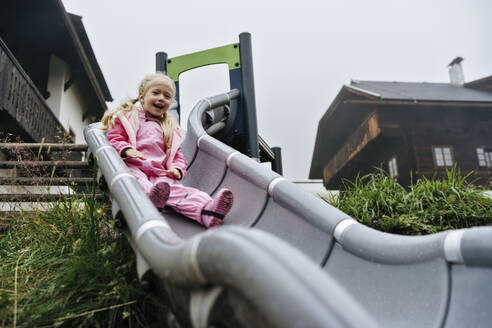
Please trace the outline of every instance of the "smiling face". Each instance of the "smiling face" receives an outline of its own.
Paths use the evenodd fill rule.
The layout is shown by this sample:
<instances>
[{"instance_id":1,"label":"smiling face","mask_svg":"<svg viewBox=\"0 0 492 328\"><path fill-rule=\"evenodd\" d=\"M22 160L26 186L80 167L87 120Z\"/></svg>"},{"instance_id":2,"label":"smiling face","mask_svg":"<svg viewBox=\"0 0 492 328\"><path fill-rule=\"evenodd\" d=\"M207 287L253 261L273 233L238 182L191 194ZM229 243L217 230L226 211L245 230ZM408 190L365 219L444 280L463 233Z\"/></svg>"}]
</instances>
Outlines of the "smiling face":
<instances>
[{"instance_id":1,"label":"smiling face","mask_svg":"<svg viewBox=\"0 0 492 328\"><path fill-rule=\"evenodd\" d=\"M142 105L142 108L148 113L155 117L161 117L169 108L173 100L173 89L167 84L163 82L158 82L151 85L147 91L143 94L139 94L139 100Z\"/></svg>"}]
</instances>

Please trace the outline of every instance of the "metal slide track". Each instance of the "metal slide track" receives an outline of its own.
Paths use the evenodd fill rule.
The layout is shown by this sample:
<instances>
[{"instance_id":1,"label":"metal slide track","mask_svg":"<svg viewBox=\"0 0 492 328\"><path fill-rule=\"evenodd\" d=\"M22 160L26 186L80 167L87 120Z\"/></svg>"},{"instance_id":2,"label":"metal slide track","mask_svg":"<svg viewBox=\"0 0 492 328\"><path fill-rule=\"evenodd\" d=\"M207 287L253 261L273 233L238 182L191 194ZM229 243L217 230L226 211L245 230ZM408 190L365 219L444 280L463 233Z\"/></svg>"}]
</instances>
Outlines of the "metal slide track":
<instances>
[{"instance_id":1,"label":"metal slide track","mask_svg":"<svg viewBox=\"0 0 492 328\"><path fill-rule=\"evenodd\" d=\"M231 188L235 197L235 202L222 227L209 230L171 211L158 212L143 192L117 153L109 144L99 124L88 125L84 132L91 152L96 158L113 198L113 213L116 218L124 217L124 229L136 254L139 277L148 288L159 292L164 302L169 302L182 325L192 327L362 327L490 327L492 319L492 226L444 232L427 236L401 236L379 232L358 223L352 218L228 146L206 134L201 119L205 111L227 104L240 95L236 89L227 93L201 100L194 108L189 118L187 136L182 148L190 164L184 184L212 193L223 187Z\"/></svg>"}]
</instances>

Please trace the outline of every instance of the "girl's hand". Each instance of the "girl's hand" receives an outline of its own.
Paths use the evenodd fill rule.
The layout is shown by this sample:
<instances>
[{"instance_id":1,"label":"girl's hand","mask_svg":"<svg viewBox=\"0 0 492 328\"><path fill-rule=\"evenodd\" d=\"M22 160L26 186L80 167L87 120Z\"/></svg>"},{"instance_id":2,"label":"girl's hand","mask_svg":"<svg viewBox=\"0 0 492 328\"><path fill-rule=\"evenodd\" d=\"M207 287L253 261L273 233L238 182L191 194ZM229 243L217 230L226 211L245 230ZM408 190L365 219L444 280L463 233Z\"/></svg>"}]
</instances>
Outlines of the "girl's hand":
<instances>
[{"instance_id":1,"label":"girl's hand","mask_svg":"<svg viewBox=\"0 0 492 328\"><path fill-rule=\"evenodd\" d=\"M176 168L172 168L168 170L166 170L167 173L171 175L175 178L179 180L182 178L181 172L177 169Z\"/></svg>"},{"instance_id":2,"label":"girl's hand","mask_svg":"<svg viewBox=\"0 0 492 328\"><path fill-rule=\"evenodd\" d=\"M139 151L133 148L127 148L123 153L125 157L138 157L144 159L145 159L145 156Z\"/></svg>"}]
</instances>

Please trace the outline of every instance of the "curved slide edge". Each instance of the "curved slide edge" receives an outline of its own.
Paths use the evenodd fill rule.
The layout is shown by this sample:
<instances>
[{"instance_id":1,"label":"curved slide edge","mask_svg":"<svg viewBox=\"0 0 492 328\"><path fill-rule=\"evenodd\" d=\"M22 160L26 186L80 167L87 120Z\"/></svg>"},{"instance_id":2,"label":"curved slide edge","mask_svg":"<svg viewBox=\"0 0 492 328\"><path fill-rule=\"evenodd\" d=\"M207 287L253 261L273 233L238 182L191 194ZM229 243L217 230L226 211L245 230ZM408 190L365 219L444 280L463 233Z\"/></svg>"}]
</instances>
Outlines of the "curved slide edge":
<instances>
[{"instance_id":1,"label":"curved slide edge","mask_svg":"<svg viewBox=\"0 0 492 328\"><path fill-rule=\"evenodd\" d=\"M271 176L272 172L243 155L235 155L228 161L226 176L233 174L244 177L237 189L242 189L249 184L268 189L268 202L260 217L255 221L254 226L280 237L303 251L317 263L321 257L320 243L330 244L330 240L321 234L332 236L335 242L334 247L328 245L328 252L321 263L325 271L333 277L360 301L378 321L381 326L394 326L409 327L416 325L435 327L451 324L456 316L470 323L487 322L492 316L488 314L483 320L483 311L479 311L480 307L471 308L467 311L459 311L453 304L474 302L470 292L465 293L456 281L466 275L480 278L483 284L488 284L487 275L475 272L492 272L492 227L481 227L443 232L425 236L402 236L377 231L361 224L313 195L307 193L280 176ZM197 146L198 151L212 153L225 145L213 138L200 135L201 140L208 141ZM473 286L475 295L484 295L481 299L485 304L492 305L492 298L481 292L480 283L476 282ZM188 126L198 126L202 123L198 116L191 116ZM305 222L320 232L310 232L299 222ZM264 182L258 182L258 177L269 177L268 187ZM210 169L205 162L202 171ZM456 269L464 265L466 270ZM401 295L412 295L403 299ZM194 110L200 110L199 103Z\"/></svg>"},{"instance_id":2,"label":"curved slide edge","mask_svg":"<svg viewBox=\"0 0 492 328\"><path fill-rule=\"evenodd\" d=\"M99 167L106 180L110 191L117 203L125 219L128 235L140 261L144 261L156 276L164 283L171 283L186 289L199 289L211 284L233 289L248 300L260 313L262 318L267 318L268 326L275 327L286 327L296 322L315 327L330 325L334 327L377 327L372 319L358 303L315 264L299 251L277 238L266 233L238 227L225 227L200 233L186 241L179 238L143 192L119 156L109 143L99 125L95 124L87 126L84 132L92 154L97 158ZM245 327L255 327L255 322L243 322ZM350 313L345 312L345 308L351 308Z\"/></svg>"},{"instance_id":3,"label":"curved slide edge","mask_svg":"<svg viewBox=\"0 0 492 328\"><path fill-rule=\"evenodd\" d=\"M212 190L216 189L233 175L240 184L236 187L243 190L247 183L264 190L267 195L267 203L259 218L254 222L254 226L278 236L301 250L317 263L321 263L329 279L333 278L359 302L377 320L379 326L390 326L410 327L414 325L435 327L456 326L454 322L465 322L480 327L492 318L490 314L479 309L492 305L490 293L482 292L492 273L492 227L483 227L444 232L426 236L400 236L377 231L360 224L345 214L279 176L247 157L207 135L201 125L200 115L213 106L211 99L224 103L230 99L223 94L200 101L195 107L188 123L187 146L193 158L190 173L195 169L198 177L202 172L217 171ZM329 249L323 261L319 262L319 255L314 256L309 252L319 250L319 245L314 246L315 239L305 236L306 229L298 229L296 225L301 221L306 222L320 232L318 242L325 243ZM179 243L180 239L171 228L161 230L162 239ZM475 304L473 295L480 295L480 305L464 311L458 304ZM112 168L121 173L121 168L113 163ZM291 221L278 221L291 216ZM324 236L333 236L334 243ZM471 289L462 288L465 282Z\"/></svg>"},{"instance_id":4,"label":"curved slide edge","mask_svg":"<svg viewBox=\"0 0 492 328\"><path fill-rule=\"evenodd\" d=\"M404 236L381 232L361 224L346 214L283 178L245 155L241 154L212 137L207 135L202 125L201 116L208 110L214 107L216 102L219 106L225 104L231 99L238 96L235 89L231 92L202 100L197 103L190 115L186 140L189 149L209 154L220 162L227 170L240 176L244 179L243 184L248 183L265 189L270 197L270 202L285 209L289 212L319 229L333 236L337 242L347 251L365 260L378 263L393 264L404 264L425 262L431 259L441 258L451 263L464 263L468 265L479 265L492 266L489 254L492 249L492 242L489 236L492 232L492 227L482 227L445 232L423 236ZM201 163L204 167L203 172L214 169L205 163ZM219 180L216 184L221 185Z\"/></svg>"}]
</instances>

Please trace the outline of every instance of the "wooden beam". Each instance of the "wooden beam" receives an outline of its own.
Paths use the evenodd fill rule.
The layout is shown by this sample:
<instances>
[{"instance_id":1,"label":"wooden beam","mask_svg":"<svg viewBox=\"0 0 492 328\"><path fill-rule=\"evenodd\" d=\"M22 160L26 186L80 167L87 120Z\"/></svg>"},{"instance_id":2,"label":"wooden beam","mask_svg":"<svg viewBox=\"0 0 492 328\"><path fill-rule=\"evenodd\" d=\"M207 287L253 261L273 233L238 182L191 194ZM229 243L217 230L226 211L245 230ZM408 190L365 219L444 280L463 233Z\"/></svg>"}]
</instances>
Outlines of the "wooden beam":
<instances>
[{"instance_id":1,"label":"wooden beam","mask_svg":"<svg viewBox=\"0 0 492 328\"><path fill-rule=\"evenodd\" d=\"M63 169L87 169L91 168L87 161L0 161L0 169L26 168L46 168L57 167Z\"/></svg>"},{"instance_id":2,"label":"wooden beam","mask_svg":"<svg viewBox=\"0 0 492 328\"><path fill-rule=\"evenodd\" d=\"M84 177L52 177L54 178L46 177L17 177L19 178L11 177L0 177L0 184L5 185L49 185L53 186L60 185L65 185L69 186L74 185L82 185L82 186L86 184L90 185L94 182L94 178Z\"/></svg>"},{"instance_id":3,"label":"wooden beam","mask_svg":"<svg viewBox=\"0 0 492 328\"><path fill-rule=\"evenodd\" d=\"M27 193L17 194L0 194L0 201L3 202L52 202L58 200L82 200L85 198L91 198L93 197L98 200L104 200L106 197L104 193L98 192L94 194L88 193L79 192L71 194L31 194Z\"/></svg>"},{"instance_id":4,"label":"wooden beam","mask_svg":"<svg viewBox=\"0 0 492 328\"><path fill-rule=\"evenodd\" d=\"M379 125L377 112L375 110L353 133L324 168L323 173L324 184L326 185L330 180L371 141L381 134L381 129Z\"/></svg>"},{"instance_id":5,"label":"wooden beam","mask_svg":"<svg viewBox=\"0 0 492 328\"><path fill-rule=\"evenodd\" d=\"M441 176L446 175L446 171L451 169L453 167L440 167L433 170L417 170L413 173L416 175L424 175L430 178L435 174L439 176ZM492 169L488 170L484 169L479 169L481 170L474 170L472 174L472 176L478 176L489 177L492 173ZM468 173L470 172L465 172Z\"/></svg>"},{"instance_id":6,"label":"wooden beam","mask_svg":"<svg viewBox=\"0 0 492 328\"><path fill-rule=\"evenodd\" d=\"M67 144L49 143L0 143L0 149L5 150L39 150L40 148L44 150L57 151L87 151L88 147L87 144L73 144L65 143Z\"/></svg>"}]
</instances>

